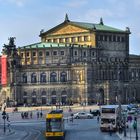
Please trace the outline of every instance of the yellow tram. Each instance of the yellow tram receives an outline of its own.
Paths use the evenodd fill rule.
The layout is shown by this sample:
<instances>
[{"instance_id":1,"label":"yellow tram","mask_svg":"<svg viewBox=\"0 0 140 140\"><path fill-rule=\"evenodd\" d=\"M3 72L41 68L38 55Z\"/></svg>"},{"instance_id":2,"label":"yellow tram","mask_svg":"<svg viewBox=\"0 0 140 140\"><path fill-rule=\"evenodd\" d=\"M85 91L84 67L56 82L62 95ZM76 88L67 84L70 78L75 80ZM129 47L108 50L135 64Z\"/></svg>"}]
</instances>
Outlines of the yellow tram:
<instances>
[{"instance_id":1,"label":"yellow tram","mask_svg":"<svg viewBox=\"0 0 140 140\"><path fill-rule=\"evenodd\" d=\"M57 138L57 137L62 139L64 140L65 133L64 130L64 124L63 111L61 110L52 110L50 113L46 114L46 132L45 134L47 139L56 138Z\"/></svg>"}]
</instances>

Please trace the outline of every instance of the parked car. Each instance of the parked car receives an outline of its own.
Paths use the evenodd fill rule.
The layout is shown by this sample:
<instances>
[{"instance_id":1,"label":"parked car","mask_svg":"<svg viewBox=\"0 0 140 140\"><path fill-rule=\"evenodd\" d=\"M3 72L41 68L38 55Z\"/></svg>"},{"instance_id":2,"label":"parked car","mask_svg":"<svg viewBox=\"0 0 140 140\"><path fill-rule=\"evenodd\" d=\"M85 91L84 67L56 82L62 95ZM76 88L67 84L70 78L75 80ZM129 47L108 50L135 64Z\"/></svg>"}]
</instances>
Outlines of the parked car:
<instances>
[{"instance_id":1,"label":"parked car","mask_svg":"<svg viewBox=\"0 0 140 140\"><path fill-rule=\"evenodd\" d=\"M73 115L75 116L72 116L76 119L92 119L93 117L93 115L89 113L83 112L79 112Z\"/></svg>"},{"instance_id":2,"label":"parked car","mask_svg":"<svg viewBox=\"0 0 140 140\"><path fill-rule=\"evenodd\" d=\"M132 108L132 109L128 111L128 114L134 114L138 113L138 110L136 108Z\"/></svg>"},{"instance_id":3,"label":"parked car","mask_svg":"<svg viewBox=\"0 0 140 140\"><path fill-rule=\"evenodd\" d=\"M91 111L91 114L95 116L99 115L100 117L100 110L98 109Z\"/></svg>"}]
</instances>

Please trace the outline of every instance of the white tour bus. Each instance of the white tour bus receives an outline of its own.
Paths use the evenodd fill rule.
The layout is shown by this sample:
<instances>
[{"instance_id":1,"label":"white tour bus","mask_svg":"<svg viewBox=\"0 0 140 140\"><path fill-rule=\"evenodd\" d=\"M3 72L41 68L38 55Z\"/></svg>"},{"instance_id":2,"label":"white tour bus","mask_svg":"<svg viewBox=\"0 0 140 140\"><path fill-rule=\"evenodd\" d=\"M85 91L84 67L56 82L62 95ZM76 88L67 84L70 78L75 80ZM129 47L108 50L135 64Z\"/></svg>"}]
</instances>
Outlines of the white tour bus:
<instances>
[{"instance_id":1,"label":"white tour bus","mask_svg":"<svg viewBox=\"0 0 140 140\"><path fill-rule=\"evenodd\" d=\"M107 131L109 130L109 126L111 122L112 123L112 127L113 131L116 131L117 130L117 126L119 119L118 121L119 117L119 105L103 105L105 106L101 106L100 110L101 116L100 121L101 119L100 123L100 127L101 131Z\"/></svg>"}]
</instances>

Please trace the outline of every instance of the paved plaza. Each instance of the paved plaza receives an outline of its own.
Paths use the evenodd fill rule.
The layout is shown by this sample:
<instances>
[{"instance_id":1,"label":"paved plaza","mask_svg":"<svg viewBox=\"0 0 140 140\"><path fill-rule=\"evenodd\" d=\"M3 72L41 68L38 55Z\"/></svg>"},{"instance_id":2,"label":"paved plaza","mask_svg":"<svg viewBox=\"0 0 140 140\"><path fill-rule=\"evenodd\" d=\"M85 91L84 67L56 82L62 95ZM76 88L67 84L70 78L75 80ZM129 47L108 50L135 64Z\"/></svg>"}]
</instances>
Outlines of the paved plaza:
<instances>
[{"instance_id":1,"label":"paved plaza","mask_svg":"<svg viewBox=\"0 0 140 140\"><path fill-rule=\"evenodd\" d=\"M13 135L17 135L18 134L18 130L13 127L14 125L18 126L18 124L23 124L28 125L30 123L34 124L35 123L45 123L45 119L46 113L50 111L52 108L52 107L34 107L32 108L26 107L22 108L18 108L18 112L14 112L12 111L13 109L11 108L6 110L9 116L9 122L6 119L6 131L4 135L3 122L3 120L1 116L0 118L0 140L1 138L5 138ZM126 129L126 137L124 137L124 132L121 133L121 134L117 132L116 135L118 135L118 139L125 140L135 140L136 138L136 132L133 128L132 124L133 124L133 120L131 124L130 122L129 124L129 128ZM100 108L97 106L87 106L83 107L77 106L78 107L72 106L71 108L74 113L80 111L85 111L89 112L90 109L94 110ZM70 116L69 110L68 112L69 107L65 107L63 108L65 116L65 117ZM138 121L137 127L138 125L138 137L140 137L140 116L138 116L137 123ZM28 117L23 119L21 115L22 112L28 112ZM21 134L19 135L23 135L24 138L27 134L27 132L20 132ZM43 115L38 117L37 115L38 111L39 113L42 112L43 114ZM95 128L99 131L100 131L99 129L99 125L96 125L97 128ZM32 113L32 118L30 115L31 111ZM8 122L9 124L10 122L10 127L8 127ZM42 131L38 133L40 134L44 132ZM45 124L43 129L44 131L45 129ZM96 117L94 117L94 120L96 120ZM53 107L53 109L55 109L55 107ZM95 127L93 130L94 131ZM3 139L1 140L5 140ZM84 126L84 123L83 124Z\"/></svg>"}]
</instances>

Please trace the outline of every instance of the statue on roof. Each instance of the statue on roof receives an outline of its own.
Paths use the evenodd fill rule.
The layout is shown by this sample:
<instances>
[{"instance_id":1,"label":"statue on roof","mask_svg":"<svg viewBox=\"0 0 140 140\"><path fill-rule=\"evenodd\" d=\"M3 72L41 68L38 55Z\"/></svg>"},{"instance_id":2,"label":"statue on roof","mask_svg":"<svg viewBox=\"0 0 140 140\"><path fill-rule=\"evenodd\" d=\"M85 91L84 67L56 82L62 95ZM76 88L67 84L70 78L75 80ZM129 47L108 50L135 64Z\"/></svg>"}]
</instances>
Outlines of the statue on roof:
<instances>
[{"instance_id":1,"label":"statue on roof","mask_svg":"<svg viewBox=\"0 0 140 140\"><path fill-rule=\"evenodd\" d=\"M104 25L103 20L104 19L100 18L100 24L103 25Z\"/></svg>"},{"instance_id":2,"label":"statue on roof","mask_svg":"<svg viewBox=\"0 0 140 140\"><path fill-rule=\"evenodd\" d=\"M65 18L65 22L69 22L68 14L66 12Z\"/></svg>"},{"instance_id":3,"label":"statue on roof","mask_svg":"<svg viewBox=\"0 0 140 140\"><path fill-rule=\"evenodd\" d=\"M13 37L11 37L7 40L9 40L9 46L15 46L15 39L17 38Z\"/></svg>"},{"instance_id":4,"label":"statue on roof","mask_svg":"<svg viewBox=\"0 0 140 140\"><path fill-rule=\"evenodd\" d=\"M3 51L2 53L9 56L13 55L11 56L17 55L17 51L15 43L15 37L10 37L9 39L8 37L9 43L8 45L4 44L3 48L2 52Z\"/></svg>"}]
</instances>

